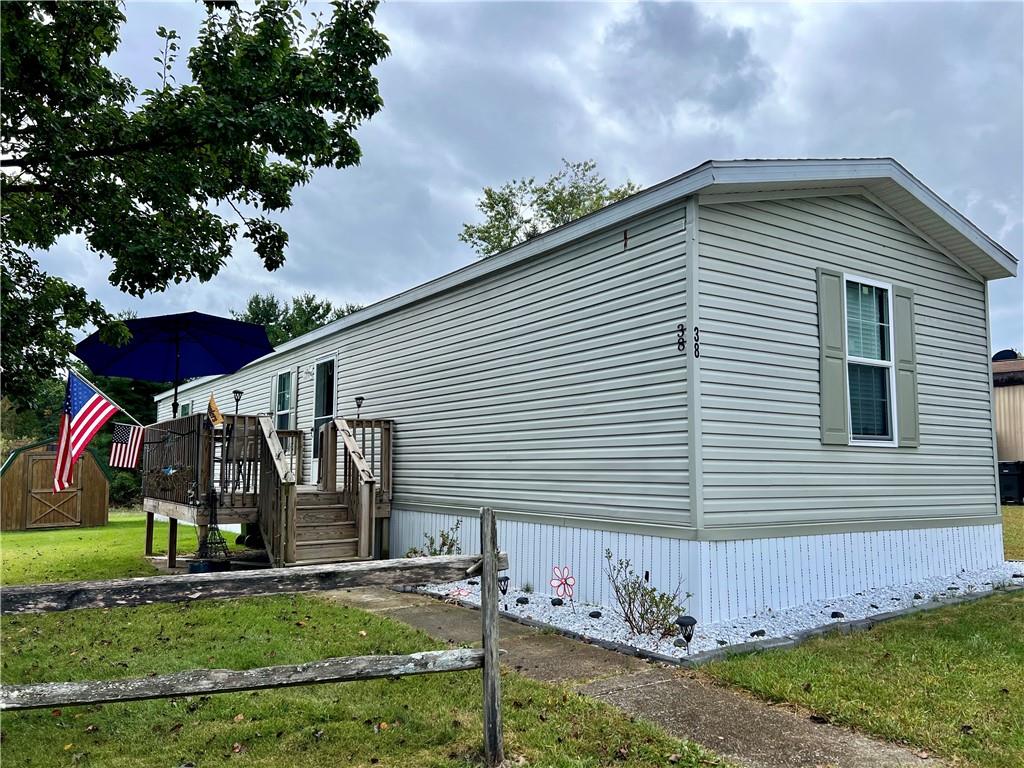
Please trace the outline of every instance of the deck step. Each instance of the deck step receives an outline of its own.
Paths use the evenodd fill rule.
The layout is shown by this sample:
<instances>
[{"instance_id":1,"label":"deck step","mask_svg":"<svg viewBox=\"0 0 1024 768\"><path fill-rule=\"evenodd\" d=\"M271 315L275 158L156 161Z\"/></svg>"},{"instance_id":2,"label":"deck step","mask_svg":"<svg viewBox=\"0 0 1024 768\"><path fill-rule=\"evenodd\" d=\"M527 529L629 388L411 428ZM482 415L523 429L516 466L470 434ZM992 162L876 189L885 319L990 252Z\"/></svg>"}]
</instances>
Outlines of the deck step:
<instances>
[{"instance_id":1,"label":"deck step","mask_svg":"<svg viewBox=\"0 0 1024 768\"><path fill-rule=\"evenodd\" d=\"M297 541L295 548L296 562L307 562L311 560L317 560L325 562L344 560L356 557L358 552L358 538L343 539L316 541Z\"/></svg>"},{"instance_id":2,"label":"deck step","mask_svg":"<svg viewBox=\"0 0 1024 768\"><path fill-rule=\"evenodd\" d=\"M310 506L337 505L343 503L343 496L341 492L336 491L332 492L313 490L298 490L296 493L296 502L297 506Z\"/></svg>"},{"instance_id":3,"label":"deck step","mask_svg":"<svg viewBox=\"0 0 1024 768\"><path fill-rule=\"evenodd\" d=\"M356 528L355 523L350 521L338 522L301 522L296 523L296 541L300 543L304 542L343 539L349 539L356 536Z\"/></svg>"},{"instance_id":4,"label":"deck step","mask_svg":"<svg viewBox=\"0 0 1024 768\"><path fill-rule=\"evenodd\" d=\"M335 505L316 505L312 506L302 505L296 505L296 524L313 523L325 523L344 522L349 518L347 506L337 504Z\"/></svg>"}]
</instances>

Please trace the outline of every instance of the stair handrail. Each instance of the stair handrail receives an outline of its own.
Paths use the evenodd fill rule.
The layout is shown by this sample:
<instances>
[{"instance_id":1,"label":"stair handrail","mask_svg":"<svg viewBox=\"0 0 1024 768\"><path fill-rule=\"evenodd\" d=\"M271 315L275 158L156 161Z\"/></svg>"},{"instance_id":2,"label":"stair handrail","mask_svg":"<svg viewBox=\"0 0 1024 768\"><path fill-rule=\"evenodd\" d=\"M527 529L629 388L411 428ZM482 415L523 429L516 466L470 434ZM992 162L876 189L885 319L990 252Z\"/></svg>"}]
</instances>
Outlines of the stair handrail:
<instances>
[{"instance_id":1,"label":"stair handrail","mask_svg":"<svg viewBox=\"0 0 1024 768\"><path fill-rule=\"evenodd\" d=\"M343 449L344 484L342 491L349 509L356 516L358 536L358 557L369 558L373 556L373 535L376 501L375 486L377 481L371 468L366 460L350 426L344 417L333 418L334 426L341 438Z\"/></svg>"},{"instance_id":2,"label":"stair handrail","mask_svg":"<svg viewBox=\"0 0 1024 768\"><path fill-rule=\"evenodd\" d=\"M260 528L267 551L273 565L278 568L295 559L296 522L295 517L296 486L295 475L289 465L289 460L277 434L272 419L268 416L260 416L259 421L262 437L260 444L260 479L257 505Z\"/></svg>"}]
</instances>

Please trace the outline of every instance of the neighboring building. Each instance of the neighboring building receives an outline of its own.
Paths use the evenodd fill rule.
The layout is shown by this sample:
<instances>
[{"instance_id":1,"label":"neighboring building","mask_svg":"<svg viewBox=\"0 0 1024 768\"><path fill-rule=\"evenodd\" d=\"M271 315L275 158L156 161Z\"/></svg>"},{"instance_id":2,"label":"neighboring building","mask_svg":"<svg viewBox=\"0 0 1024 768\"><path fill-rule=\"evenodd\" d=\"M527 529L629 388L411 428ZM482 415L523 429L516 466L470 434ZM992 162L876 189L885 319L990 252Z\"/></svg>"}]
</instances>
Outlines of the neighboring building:
<instances>
[{"instance_id":1,"label":"neighboring building","mask_svg":"<svg viewBox=\"0 0 1024 768\"><path fill-rule=\"evenodd\" d=\"M992 371L998 461L1000 465L1000 494L1004 503L1024 504L1024 358L1019 358L1013 350L1005 350L993 356Z\"/></svg>"},{"instance_id":2,"label":"neighboring building","mask_svg":"<svg viewBox=\"0 0 1024 768\"><path fill-rule=\"evenodd\" d=\"M204 404L211 390L223 404L240 388L242 413L270 412L277 427L309 430L336 415L354 416L354 398L363 396L362 417L394 419L391 552L399 554L460 519L463 551L478 548L477 508L486 505L498 510L500 545L510 552L513 582L544 586L554 565L570 565L578 579L577 599L609 601L602 565L606 548L650 574L653 584L692 591L689 609L703 621L712 621L1002 561L989 352L987 281L1015 275L1018 261L891 159L710 162L505 252L406 291L287 343L233 375L197 380L181 387L181 400ZM299 481L314 482L311 450L306 449ZM158 397L160 419L170 418L171 392Z\"/></svg>"}]
</instances>

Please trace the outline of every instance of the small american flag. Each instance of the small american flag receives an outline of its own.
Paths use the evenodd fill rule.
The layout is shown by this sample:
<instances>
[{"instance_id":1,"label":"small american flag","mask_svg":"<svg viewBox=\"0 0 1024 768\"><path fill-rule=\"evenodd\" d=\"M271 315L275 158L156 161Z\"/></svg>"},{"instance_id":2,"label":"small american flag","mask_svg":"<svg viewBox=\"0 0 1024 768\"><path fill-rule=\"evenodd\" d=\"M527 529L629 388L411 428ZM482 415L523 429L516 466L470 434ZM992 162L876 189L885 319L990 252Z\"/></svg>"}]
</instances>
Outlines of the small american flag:
<instances>
[{"instance_id":1,"label":"small american flag","mask_svg":"<svg viewBox=\"0 0 1024 768\"><path fill-rule=\"evenodd\" d=\"M114 428L109 465L113 468L134 469L138 462L144 435L144 428L140 426L119 423L115 423Z\"/></svg>"},{"instance_id":2,"label":"small american flag","mask_svg":"<svg viewBox=\"0 0 1024 768\"><path fill-rule=\"evenodd\" d=\"M73 372L69 371L65 402L60 421L56 456L54 468L53 492L60 492L71 484L74 465L93 437L120 408L99 393L93 386Z\"/></svg>"}]
</instances>

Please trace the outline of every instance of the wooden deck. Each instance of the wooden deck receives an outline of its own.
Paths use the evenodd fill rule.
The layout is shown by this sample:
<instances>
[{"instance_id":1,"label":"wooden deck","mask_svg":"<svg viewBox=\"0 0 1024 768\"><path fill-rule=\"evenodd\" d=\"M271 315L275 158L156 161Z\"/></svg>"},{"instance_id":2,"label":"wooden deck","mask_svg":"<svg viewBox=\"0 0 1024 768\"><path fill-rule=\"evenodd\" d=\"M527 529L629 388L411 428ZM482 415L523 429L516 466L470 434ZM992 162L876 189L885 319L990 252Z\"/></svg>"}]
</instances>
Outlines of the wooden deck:
<instances>
[{"instance_id":1,"label":"wooden deck","mask_svg":"<svg viewBox=\"0 0 1024 768\"><path fill-rule=\"evenodd\" d=\"M146 553L151 556L154 516L169 518L168 566L175 567L178 521L197 526L200 540L204 539L214 508L218 524L246 524L248 536L258 530L273 565L301 565L371 559L375 552L386 558L391 499L391 422L386 420L335 420L321 427L319 461L315 466L318 484L299 484L304 449L310 447L300 430L275 430L269 417L254 415L225 416L224 424L213 427L202 413L148 426L143 457L143 508L147 515Z\"/></svg>"}]
</instances>

